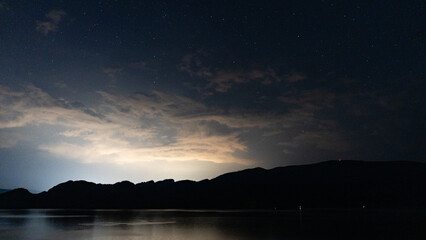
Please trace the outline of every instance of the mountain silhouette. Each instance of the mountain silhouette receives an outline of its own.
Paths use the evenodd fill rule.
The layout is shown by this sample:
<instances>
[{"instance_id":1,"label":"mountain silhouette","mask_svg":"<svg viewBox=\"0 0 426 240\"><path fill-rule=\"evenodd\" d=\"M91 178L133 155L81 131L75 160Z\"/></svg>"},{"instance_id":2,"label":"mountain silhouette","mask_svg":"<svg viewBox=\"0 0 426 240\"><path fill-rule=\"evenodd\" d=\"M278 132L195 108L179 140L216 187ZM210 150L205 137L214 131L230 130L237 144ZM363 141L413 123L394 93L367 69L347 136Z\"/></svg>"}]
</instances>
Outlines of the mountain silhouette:
<instances>
[{"instance_id":1,"label":"mountain silhouette","mask_svg":"<svg viewBox=\"0 0 426 240\"><path fill-rule=\"evenodd\" d=\"M0 189L0 194L10 191L11 190L5 189Z\"/></svg>"},{"instance_id":2,"label":"mountain silhouette","mask_svg":"<svg viewBox=\"0 0 426 240\"><path fill-rule=\"evenodd\" d=\"M34 194L25 189L15 189L0 195L0 208L100 208L104 209L113 208L135 208L150 209L161 208L168 209L175 208L198 209L291 209L301 205L307 208L360 208L364 206L370 208L403 207L426 207L426 163L402 161L390 162L369 162L345 160L346 161L329 161L307 165L280 167L268 170L260 168L249 169L225 174L210 180L194 181L187 180L177 181L170 179L156 182L152 181L135 184L128 181L119 182L114 184L99 184L83 181L69 181L58 185L45 192Z\"/></svg>"}]
</instances>

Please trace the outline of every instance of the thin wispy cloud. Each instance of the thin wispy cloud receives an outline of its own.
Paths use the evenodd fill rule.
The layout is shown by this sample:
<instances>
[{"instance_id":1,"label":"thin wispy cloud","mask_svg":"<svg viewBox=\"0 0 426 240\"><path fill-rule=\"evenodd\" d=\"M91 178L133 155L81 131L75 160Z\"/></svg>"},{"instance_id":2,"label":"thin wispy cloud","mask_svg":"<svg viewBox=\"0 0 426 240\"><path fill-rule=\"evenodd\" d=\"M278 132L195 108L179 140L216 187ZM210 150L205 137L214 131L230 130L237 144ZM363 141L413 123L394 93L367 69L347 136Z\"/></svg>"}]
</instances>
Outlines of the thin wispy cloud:
<instances>
[{"instance_id":1,"label":"thin wispy cloud","mask_svg":"<svg viewBox=\"0 0 426 240\"><path fill-rule=\"evenodd\" d=\"M0 2L0 12L1 10L10 11L10 8L7 6L9 5L3 2Z\"/></svg>"},{"instance_id":2,"label":"thin wispy cloud","mask_svg":"<svg viewBox=\"0 0 426 240\"><path fill-rule=\"evenodd\" d=\"M257 81L264 85L269 85L273 83L277 83L282 81L282 77L277 74L275 70L271 68L261 69L252 69L248 70L240 69L232 69L228 70L222 69L215 69L212 67L204 65L203 60L208 54L203 51L192 54L188 54L183 57L178 67L179 70L188 73L192 77L197 77L207 79L208 83L205 87L207 89L214 89L215 91L224 93L229 91L235 85Z\"/></svg>"},{"instance_id":3,"label":"thin wispy cloud","mask_svg":"<svg viewBox=\"0 0 426 240\"><path fill-rule=\"evenodd\" d=\"M58 24L66 14L63 10L51 10L47 15L46 13L46 18L50 19L52 22Z\"/></svg>"},{"instance_id":4,"label":"thin wispy cloud","mask_svg":"<svg viewBox=\"0 0 426 240\"><path fill-rule=\"evenodd\" d=\"M290 83L294 83L302 81L306 79L306 75L304 73L296 72L292 72L292 73L285 75L285 79Z\"/></svg>"},{"instance_id":5,"label":"thin wispy cloud","mask_svg":"<svg viewBox=\"0 0 426 240\"><path fill-rule=\"evenodd\" d=\"M56 32L58 30L58 26L61 21L66 14L63 10L51 10L50 12L45 15L45 16L47 20L43 21L37 21L36 24L36 29L37 31L46 35L52 32Z\"/></svg>"},{"instance_id":6,"label":"thin wispy cloud","mask_svg":"<svg viewBox=\"0 0 426 240\"><path fill-rule=\"evenodd\" d=\"M235 70L229 71L225 70L221 70L213 74L207 87L212 87L218 92L226 92L236 84L241 84L250 82L254 81L258 81L265 85L269 85L275 82L281 82L281 77L279 77L273 69L269 68L265 70L261 70L257 69L248 71L240 70Z\"/></svg>"}]
</instances>

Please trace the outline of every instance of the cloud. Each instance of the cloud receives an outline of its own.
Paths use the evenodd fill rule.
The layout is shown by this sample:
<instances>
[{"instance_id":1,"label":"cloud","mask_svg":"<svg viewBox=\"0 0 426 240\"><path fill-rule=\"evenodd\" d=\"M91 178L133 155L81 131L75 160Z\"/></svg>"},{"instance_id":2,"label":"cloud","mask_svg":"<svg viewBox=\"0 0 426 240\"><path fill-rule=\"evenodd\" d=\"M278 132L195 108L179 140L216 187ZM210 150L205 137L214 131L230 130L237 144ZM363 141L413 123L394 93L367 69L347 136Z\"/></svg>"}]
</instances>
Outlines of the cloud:
<instances>
[{"instance_id":1,"label":"cloud","mask_svg":"<svg viewBox=\"0 0 426 240\"><path fill-rule=\"evenodd\" d=\"M9 131L1 130L0 131L0 148L9 148L14 146L18 144L20 137L19 135Z\"/></svg>"},{"instance_id":2,"label":"cloud","mask_svg":"<svg viewBox=\"0 0 426 240\"><path fill-rule=\"evenodd\" d=\"M120 74L123 70L123 68L102 68L103 73L104 73L109 76L109 77L113 79L115 78L117 74Z\"/></svg>"},{"instance_id":3,"label":"cloud","mask_svg":"<svg viewBox=\"0 0 426 240\"><path fill-rule=\"evenodd\" d=\"M56 32L58 29L58 25L66 14L63 10L52 10L44 16L47 18L47 21L37 21L36 24L36 29L37 31L42 33L45 35L49 34L51 32Z\"/></svg>"},{"instance_id":4,"label":"cloud","mask_svg":"<svg viewBox=\"0 0 426 240\"><path fill-rule=\"evenodd\" d=\"M211 79L209 84L208 87L214 87L216 91L221 92L227 92L232 86L232 85L246 82L245 75L242 71L222 71L224 70L217 72Z\"/></svg>"},{"instance_id":5,"label":"cloud","mask_svg":"<svg viewBox=\"0 0 426 240\"><path fill-rule=\"evenodd\" d=\"M51 32L56 32L58 28L58 25L52 22L46 21L37 21L36 31L43 33L45 35L49 34Z\"/></svg>"},{"instance_id":6,"label":"cloud","mask_svg":"<svg viewBox=\"0 0 426 240\"><path fill-rule=\"evenodd\" d=\"M227 164L236 164L240 166L254 166L268 159L253 159L261 155L252 151L264 151L255 147L256 143L266 139L279 150L283 157L289 154L297 154L301 146L311 146L312 150L345 151L348 147L348 141L341 136L341 130L335 120L321 118L318 114L325 109L334 107L335 97L325 90L306 90L297 94L285 93L279 99L285 111L223 109L213 108L187 97L156 91L145 94L138 93L129 95L123 95L99 90L97 102L89 107L77 102L69 102L63 99L54 98L42 90L32 85L25 86L21 91L13 90L0 85L0 112L0 131L17 131L23 128L33 129L29 131L20 131L24 136L9 141L5 138L0 140L0 145L4 148L11 147L21 141L32 141L37 148L63 158L69 158L86 163L112 163L116 164L133 163L148 164L161 161L171 162L182 161L194 161ZM54 130L49 135L36 133L46 127ZM24 134L31 134L26 139ZM270 156L276 156L271 151Z\"/></svg>"},{"instance_id":7,"label":"cloud","mask_svg":"<svg viewBox=\"0 0 426 240\"><path fill-rule=\"evenodd\" d=\"M340 99L343 96L337 96L336 94L325 89L311 89L309 90L305 90L301 91L296 94L293 92L286 92L279 96L278 100L285 104L287 107L292 108L296 107L297 108L312 112L321 110L325 108L333 108L336 100Z\"/></svg>"},{"instance_id":8,"label":"cloud","mask_svg":"<svg viewBox=\"0 0 426 240\"><path fill-rule=\"evenodd\" d=\"M182 57L181 62L178 66L177 65L178 70L188 73L190 76L203 77L211 77L213 73L209 70L209 67L203 66L203 63L201 59L202 57L206 57L208 55L206 52L202 51L198 51L197 53L193 54L188 54Z\"/></svg>"},{"instance_id":9,"label":"cloud","mask_svg":"<svg viewBox=\"0 0 426 240\"><path fill-rule=\"evenodd\" d=\"M0 86L0 101L4 107L0 112L0 128L7 128L22 127L27 125L50 124L60 123L65 126L72 126L78 118L81 124L95 122L100 122L99 118L86 113L84 108L79 109L72 106L72 104L60 99L55 99L40 89L31 85L25 87L25 91L20 92L14 91L6 87Z\"/></svg>"},{"instance_id":10,"label":"cloud","mask_svg":"<svg viewBox=\"0 0 426 240\"><path fill-rule=\"evenodd\" d=\"M281 82L281 77L277 76L276 72L273 69L269 68L265 70L256 69L249 71L238 70L228 71L221 70L217 72L210 78L210 82L208 87L213 87L216 91L221 92L227 92L233 85L237 84L246 83L252 81L260 81L262 84L267 85L271 84L274 82Z\"/></svg>"},{"instance_id":11,"label":"cloud","mask_svg":"<svg viewBox=\"0 0 426 240\"><path fill-rule=\"evenodd\" d=\"M326 129L321 130L310 131L306 132L302 132L293 138L287 141L283 141L278 143L278 145L284 147L283 151L290 153L299 148L305 146L309 149L313 150L317 149L330 151L337 152L343 152L349 150L350 146L347 141L347 140L343 138L338 130Z\"/></svg>"},{"instance_id":12,"label":"cloud","mask_svg":"<svg viewBox=\"0 0 426 240\"><path fill-rule=\"evenodd\" d=\"M0 103L5 107L0 110L0 129L9 129L27 127L39 127L44 125L55 126L61 130L57 135L51 136L60 140L53 142L41 139L38 145L40 149L68 158L70 157L85 162L112 162L120 164L131 162L146 162L159 160L174 161L185 161L194 160L221 163L231 163L248 164L245 160L232 156L235 151L246 151L246 146L239 140L237 132L228 131L227 127L211 119L208 108L202 104L181 96L170 95L160 92L154 92L150 95L137 94L128 96L99 92L100 102L92 109L80 104L70 103L60 99L55 99L40 89L30 85L22 91L14 91L5 87L0 87ZM1 146L6 147L13 144L5 143Z\"/></svg>"},{"instance_id":13,"label":"cloud","mask_svg":"<svg viewBox=\"0 0 426 240\"><path fill-rule=\"evenodd\" d=\"M54 86L58 88L62 88L63 89L68 88L68 86L65 82L61 80L62 81L58 81L54 82Z\"/></svg>"},{"instance_id":14,"label":"cloud","mask_svg":"<svg viewBox=\"0 0 426 240\"><path fill-rule=\"evenodd\" d=\"M0 10L3 10L10 11L10 9L6 3L2 2L0 2Z\"/></svg>"},{"instance_id":15,"label":"cloud","mask_svg":"<svg viewBox=\"0 0 426 240\"><path fill-rule=\"evenodd\" d=\"M188 73L190 76L204 78L208 80L207 88L213 88L215 91L225 93L235 85L254 81L258 81L265 85L269 85L275 82L281 82L283 78L279 76L273 68L247 70L239 69L226 70L220 69L211 69L213 67L205 66L202 59L209 55L206 53L201 51L194 54L185 55L178 66L178 70Z\"/></svg>"},{"instance_id":16,"label":"cloud","mask_svg":"<svg viewBox=\"0 0 426 240\"><path fill-rule=\"evenodd\" d=\"M344 96L335 94L325 89L312 89L308 90L303 90L296 93L292 92L286 92L277 99L282 102L288 111L286 120L287 126L291 126L291 129L297 129L294 133L287 136L286 140L280 140L278 145L282 147L284 153L294 153L304 151L300 149L304 146L312 151L319 150L325 150L329 152L343 152L350 149L349 140L343 136L343 131L336 120L325 118L322 113L331 109L335 111L336 107ZM277 134L275 129L273 135Z\"/></svg>"},{"instance_id":17,"label":"cloud","mask_svg":"<svg viewBox=\"0 0 426 240\"><path fill-rule=\"evenodd\" d=\"M58 24L66 14L63 10L51 10L47 15L46 13L46 17L52 21L53 23Z\"/></svg>"},{"instance_id":18,"label":"cloud","mask_svg":"<svg viewBox=\"0 0 426 240\"><path fill-rule=\"evenodd\" d=\"M290 83L294 83L299 82L305 79L306 79L306 75L302 73L296 72L292 72L292 73L285 75L285 79Z\"/></svg>"}]
</instances>

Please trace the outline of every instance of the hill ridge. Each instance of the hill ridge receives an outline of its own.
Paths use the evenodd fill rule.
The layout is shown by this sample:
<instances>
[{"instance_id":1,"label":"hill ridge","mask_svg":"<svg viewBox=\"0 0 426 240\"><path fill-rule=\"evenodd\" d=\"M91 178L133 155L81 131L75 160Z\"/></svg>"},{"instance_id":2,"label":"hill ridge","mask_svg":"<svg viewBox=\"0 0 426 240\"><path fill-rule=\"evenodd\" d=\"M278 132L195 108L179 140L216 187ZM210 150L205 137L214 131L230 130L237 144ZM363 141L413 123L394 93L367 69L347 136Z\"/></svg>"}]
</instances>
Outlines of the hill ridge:
<instances>
[{"instance_id":1,"label":"hill ridge","mask_svg":"<svg viewBox=\"0 0 426 240\"><path fill-rule=\"evenodd\" d=\"M345 160L341 161L332 160L318 163L304 165L280 167L270 169L254 168L223 174L215 178L199 181L166 179L161 181L153 181L134 183L126 180L112 184L102 184L89 182L82 180L64 182L53 187L46 192L35 194L19 189L0 194L0 208L197 208L210 209L214 208L233 209L259 209L292 208L302 204L309 207L359 207L365 205L377 207L398 206L426 206L426 164L412 161L374 162Z\"/></svg>"}]
</instances>

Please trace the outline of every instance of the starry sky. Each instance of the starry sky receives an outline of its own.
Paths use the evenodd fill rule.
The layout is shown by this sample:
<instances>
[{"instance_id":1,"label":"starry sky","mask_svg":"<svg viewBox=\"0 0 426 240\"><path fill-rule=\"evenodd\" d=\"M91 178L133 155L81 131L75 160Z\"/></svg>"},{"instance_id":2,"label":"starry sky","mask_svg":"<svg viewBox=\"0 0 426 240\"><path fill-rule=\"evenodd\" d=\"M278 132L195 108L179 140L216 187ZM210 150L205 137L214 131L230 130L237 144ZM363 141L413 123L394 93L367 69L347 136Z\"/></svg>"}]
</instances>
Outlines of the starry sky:
<instances>
[{"instance_id":1,"label":"starry sky","mask_svg":"<svg viewBox=\"0 0 426 240\"><path fill-rule=\"evenodd\" d=\"M81 179L102 183L112 183L123 180L137 182L170 178L199 180L214 177L226 172L255 167L271 168L281 166L312 163L337 158L373 161L412 160L425 162L425 26L424 3L420 1L373 0L365 1L219 1L42 1L0 0L0 188L23 187L38 190L45 190L63 181Z\"/></svg>"}]
</instances>

